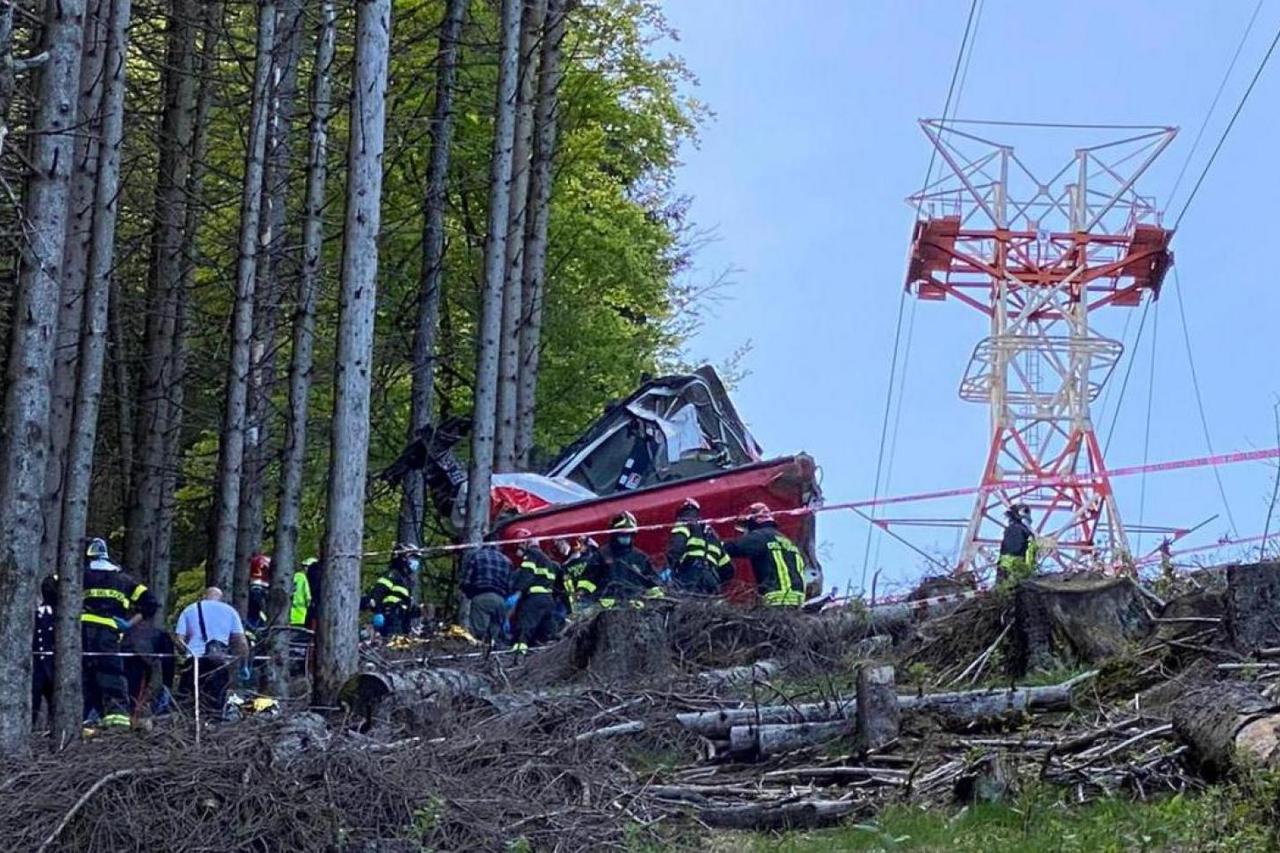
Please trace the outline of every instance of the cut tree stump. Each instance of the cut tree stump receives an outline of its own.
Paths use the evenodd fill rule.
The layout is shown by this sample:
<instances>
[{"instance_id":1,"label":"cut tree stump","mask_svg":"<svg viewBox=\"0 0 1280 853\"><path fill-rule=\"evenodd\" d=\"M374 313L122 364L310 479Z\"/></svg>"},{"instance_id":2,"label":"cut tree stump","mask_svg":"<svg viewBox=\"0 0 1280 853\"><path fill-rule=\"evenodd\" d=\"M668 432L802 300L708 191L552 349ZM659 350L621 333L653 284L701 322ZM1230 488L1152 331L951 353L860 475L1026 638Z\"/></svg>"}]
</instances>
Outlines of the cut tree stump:
<instances>
[{"instance_id":1,"label":"cut tree stump","mask_svg":"<svg viewBox=\"0 0 1280 853\"><path fill-rule=\"evenodd\" d=\"M1014 592L1015 616L1013 674L1020 676L1029 672L1091 663L1121 654L1134 643L1148 636L1153 631L1154 623L1145 598L1132 580L1097 574L1075 573L1038 576L1018 584Z\"/></svg>"},{"instance_id":2,"label":"cut tree stump","mask_svg":"<svg viewBox=\"0 0 1280 853\"><path fill-rule=\"evenodd\" d=\"M1259 649L1280 645L1280 576L1280 562L1272 562L1229 566L1226 570L1225 616L1228 634L1238 650L1249 652Z\"/></svg>"},{"instance_id":3,"label":"cut tree stump","mask_svg":"<svg viewBox=\"0 0 1280 853\"><path fill-rule=\"evenodd\" d=\"M1175 731L1189 746L1192 755L1205 773L1213 777L1222 777L1232 771L1255 768L1270 769L1280 767L1280 705L1266 698L1251 685L1243 682L1202 682L1189 686L1172 706L1172 721Z\"/></svg>"},{"instance_id":4,"label":"cut tree stump","mask_svg":"<svg viewBox=\"0 0 1280 853\"><path fill-rule=\"evenodd\" d=\"M899 733L900 710L895 685L894 670L892 666L864 665L857 670L857 693L855 723L855 734L860 749L879 749L897 738Z\"/></svg>"},{"instance_id":5,"label":"cut tree stump","mask_svg":"<svg viewBox=\"0 0 1280 853\"><path fill-rule=\"evenodd\" d=\"M669 675L673 667L666 629L667 614L663 608L655 607L636 608L621 607L599 612L578 632L572 635L571 661L575 671L605 683L636 682Z\"/></svg>"}]
</instances>

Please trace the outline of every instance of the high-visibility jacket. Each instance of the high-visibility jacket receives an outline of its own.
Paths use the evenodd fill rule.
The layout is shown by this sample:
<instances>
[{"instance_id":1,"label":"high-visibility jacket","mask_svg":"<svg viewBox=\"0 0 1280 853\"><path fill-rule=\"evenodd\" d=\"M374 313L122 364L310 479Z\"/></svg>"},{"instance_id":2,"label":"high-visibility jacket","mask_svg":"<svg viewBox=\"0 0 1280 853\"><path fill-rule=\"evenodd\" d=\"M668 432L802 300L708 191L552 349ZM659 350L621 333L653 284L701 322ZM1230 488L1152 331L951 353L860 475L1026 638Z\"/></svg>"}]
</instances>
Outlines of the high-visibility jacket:
<instances>
[{"instance_id":1,"label":"high-visibility jacket","mask_svg":"<svg viewBox=\"0 0 1280 853\"><path fill-rule=\"evenodd\" d=\"M596 587L598 598L629 600L659 595L661 591L660 583L647 556L630 545L623 545L611 540L608 546L595 551L583 575Z\"/></svg>"},{"instance_id":2,"label":"high-visibility jacket","mask_svg":"<svg viewBox=\"0 0 1280 853\"><path fill-rule=\"evenodd\" d=\"M667 551L667 565L671 570L678 586L691 591L715 595L731 573L731 559L724 551L722 542L711 527L700 522L678 523L672 528Z\"/></svg>"},{"instance_id":3,"label":"high-visibility jacket","mask_svg":"<svg viewBox=\"0 0 1280 853\"><path fill-rule=\"evenodd\" d=\"M85 569L83 587L83 606L81 618L82 624L92 624L120 630L119 620L126 621L136 614L148 619L157 611L158 604L154 596L145 585L139 583L128 573L118 568L107 569L90 567Z\"/></svg>"},{"instance_id":4,"label":"high-visibility jacket","mask_svg":"<svg viewBox=\"0 0 1280 853\"><path fill-rule=\"evenodd\" d=\"M524 549L514 583L517 591L527 596L541 594L553 595L564 598L566 589L563 569L537 547L528 547Z\"/></svg>"},{"instance_id":5,"label":"high-visibility jacket","mask_svg":"<svg viewBox=\"0 0 1280 853\"><path fill-rule=\"evenodd\" d=\"M406 610L410 607L412 598L411 589L412 580L404 573L393 571L378 578L366 596L374 612L386 612L402 610Z\"/></svg>"},{"instance_id":6,"label":"high-visibility jacket","mask_svg":"<svg viewBox=\"0 0 1280 853\"><path fill-rule=\"evenodd\" d=\"M290 625L297 627L305 627L309 610L312 604L312 592L307 573L303 568L294 572L293 581L293 592L290 611Z\"/></svg>"},{"instance_id":7,"label":"high-visibility jacket","mask_svg":"<svg viewBox=\"0 0 1280 853\"><path fill-rule=\"evenodd\" d=\"M756 580L757 590L766 604L774 606L802 606L805 600L804 583L805 560L799 549L771 523L763 523L738 538L724 543L724 550L731 557L743 557L750 560Z\"/></svg>"},{"instance_id":8,"label":"high-visibility jacket","mask_svg":"<svg viewBox=\"0 0 1280 853\"><path fill-rule=\"evenodd\" d=\"M588 569L596 549L589 548L569 557L562 566L564 572L566 589L569 594L587 598L594 598L598 591L596 582L589 576Z\"/></svg>"}]
</instances>

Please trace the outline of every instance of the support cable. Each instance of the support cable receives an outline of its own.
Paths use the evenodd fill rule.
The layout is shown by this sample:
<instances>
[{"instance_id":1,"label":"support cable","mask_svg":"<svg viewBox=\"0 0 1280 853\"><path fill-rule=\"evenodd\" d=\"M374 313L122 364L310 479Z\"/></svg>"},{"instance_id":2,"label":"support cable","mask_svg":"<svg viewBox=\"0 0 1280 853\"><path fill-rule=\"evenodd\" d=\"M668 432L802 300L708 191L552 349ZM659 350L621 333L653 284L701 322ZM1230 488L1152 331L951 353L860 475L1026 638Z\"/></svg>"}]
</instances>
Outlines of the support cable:
<instances>
[{"instance_id":1,"label":"support cable","mask_svg":"<svg viewBox=\"0 0 1280 853\"><path fill-rule=\"evenodd\" d=\"M1143 467L1147 466L1149 462L1149 452L1157 357L1159 304L1157 303L1152 326L1153 330L1149 370L1149 379L1144 430L1143 451ZM1145 506L1147 475L1144 471L1140 478L1139 516L1138 525L1139 530L1144 526L1145 518ZM1142 533L1139 532L1137 552L1142 553Z\"/></svg>"},{"instance_id":2,"label":"support cable","mask_svg":"<svg viewBox=\"0 0 1280 853\"><path fill-rule=\"evenodd\" d=\"M1112 413L1112 418L1103 447L1104 457L1109 453L1112 438L1113 438L1125 395L1136 359L1152 300L1147 300L1144 305L1132 350L1122 381L1115 408Z\"/></svg>"},{"instance_id":3,"label":"support cable","mask_svg":"<svg viewBox=\"0 0 1280 853\"><path fill-rule=\"evenodd\" d=\"M1264 1L1258 0L1243 34L1240 39L1195 137L1168 197L1170 203L1175 196L1205 132L1245 45L1251 33Z\"/></svg>"},{"instance_id":4,"label":"support cable","mask_svg":"<svg viewBox=\"0 0 1280 853\"><path fill-rule=\"evenodd\" d=\"M1213 445L1195 362L1177 267L1173 267L1174 289L1176 295L1186 353L1197 407L1208 454L1213 455ZM1233 537L1239 537L1238 529L1228 500L1219 469L1214 466L1213 473Z\"/></svg>"},{"instance_id":5,"label":"support cable","mask_svg":"<svg viewBox=\"0 0 1280 853\"><path fill-rule=\"evenodd\" d=\"M892 408L894 387L901 343L902 323L907 293L905 287L900 296L882 423L873 493L878 498L881 486L886 453L886 446ZM979 0L971 0L965 27L953 68L942 115L945 120L950 111L975 19L975 14ZM937 150L935 145L931 150L929 162L916 210L917 220L924 205L924 194L927 190L937 158ZM870 525L867 535L864 550L864 561L860 586L864 591L871 553L871 541L875 525Z\"/></svg>"},{"instance_id":6,"label":"support cable","mask_svg":"<svg viewBox=\"0 0 1280 853\"><path fill-rule=\"evenodd\" d=\"M1188 197L1173 224L1173 230L1176 231L1209 172L1261 76L1280 41L1280 29L1278 29L1230 119L1193 187Z\"/></svg>"}]
</instances>

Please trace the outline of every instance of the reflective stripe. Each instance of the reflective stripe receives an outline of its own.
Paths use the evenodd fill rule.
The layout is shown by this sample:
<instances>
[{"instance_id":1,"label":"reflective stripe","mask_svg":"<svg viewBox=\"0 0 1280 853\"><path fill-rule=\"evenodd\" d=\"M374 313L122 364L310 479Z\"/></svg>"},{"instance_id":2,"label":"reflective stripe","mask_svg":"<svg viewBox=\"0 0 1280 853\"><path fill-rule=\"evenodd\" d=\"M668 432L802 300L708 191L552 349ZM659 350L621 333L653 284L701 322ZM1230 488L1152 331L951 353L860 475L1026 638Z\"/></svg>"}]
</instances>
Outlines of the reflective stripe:
<instances>
[{"instance_id":1,"label":"reflective stripe","mask_svg":"<svg viewBox=\"0 0 1280 853\"><path fill-rule=\"evenodd\" d=\"M586 578L582 578L576 582L575 587L576 590L588 593L594 593L598 591L597 585L592 581Z\"/></svg>"},{"instance_id":2,"label":"reflective stripe","mask_svg":"<svg viewBox=\"0 0 1280 853\"><path fill-rule=\"evenodd\" d=\"M775 591L766 593L763 597L765 603L771 606L799 606L804 604L804 593L797 591L789 591L787 592Z\"/></svg>"},{"instance_id":3,"label":"reflective stripe","mask_svg":"<svg viewBox=\"0 0 1280 853\"><path fill-rule=\"evenodd\" d=\"M80 622L101 625L118 631L119 627L114 618L102 616L90 613L82 613Z\"/></svg>"},{"instance_id":4,"label":"reflective stripe","mask_svg":"<svg viewBox=\"0 0 1280 853\"><path fill-rule=\"evenodd\" d=\"M104 598L116 601L127 609L131 603L130 598L118 590L107 588L89 588L84 591L84 598Z\"/></svg>"},{"instance_id":5,"label":"reflective stripe","mask_svg":"<svg viewBox=\"0 0 1280 853\"><path fill-rule=\"evenodd\" d=\"M137 603L142 596L147 591L147 587L145 585L139 583L135 587L130 597L133 603Z\"/></svg>"},{"instance_id":6,"label":"reflective stripe","mask_svg":"<svg viewBox=\"0 0 1280 853\"><path fill-rule=\"evenodd\" d=\"M131 725L131 721L128 715L117 713L111 713L101 717L101 724L104 726L114 726L127 727Z\"/></svg>"},{"instance_id":7,"label":"reflective stripe","mask_svg":"<svg viewBox=\"0 0 1280 853\"><path fill-rule=\"evenodd\" d=\"M538 586L533 586L528 589L528 593L533 594L549 594L553 591L551 589L543 586L537 585Z\"/></svg>"}]
</instances>

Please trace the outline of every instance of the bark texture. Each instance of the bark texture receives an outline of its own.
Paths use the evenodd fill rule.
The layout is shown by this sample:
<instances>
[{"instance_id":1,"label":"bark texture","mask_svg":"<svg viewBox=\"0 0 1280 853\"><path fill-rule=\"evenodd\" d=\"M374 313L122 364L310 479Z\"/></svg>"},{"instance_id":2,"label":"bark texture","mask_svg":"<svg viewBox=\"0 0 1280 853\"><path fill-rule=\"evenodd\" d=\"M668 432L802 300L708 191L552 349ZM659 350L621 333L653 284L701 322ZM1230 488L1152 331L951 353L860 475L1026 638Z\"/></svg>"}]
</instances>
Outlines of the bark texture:
<instances>
[{"instance_id":1,"label":"bark texture","mask_svg":"<svg viewBox=\"0 0 1280 853\"><path fill-rule=\"evenodd\" d=\"M478 543L483 539L489 523L490 496L493 468L498 374L506 241L509 209L518 71L520 16L520 0L501 0L501 40L494 140L491 159L488 222L484 253L484 283L480 325L477 336L477 357L473 403L472 449L467 488L465 537L467 542Z\"/></svg>"},{"instance_id":2,"label":"bark texture","mask_svg":"<svg viewBox=\"0 0 1280 853\"><path fill-rule=\"evenodd\" d=\"M376 288L377 282L386 92L389 60L390 0L360 0L357 9L356 55L348 153L347 195L342 267L324 559L327 576L322 586L317 648L316 693L322 702L333 699L356 669L358 660L358 600L362 558Z\"/></svg>"}]
</instances>

